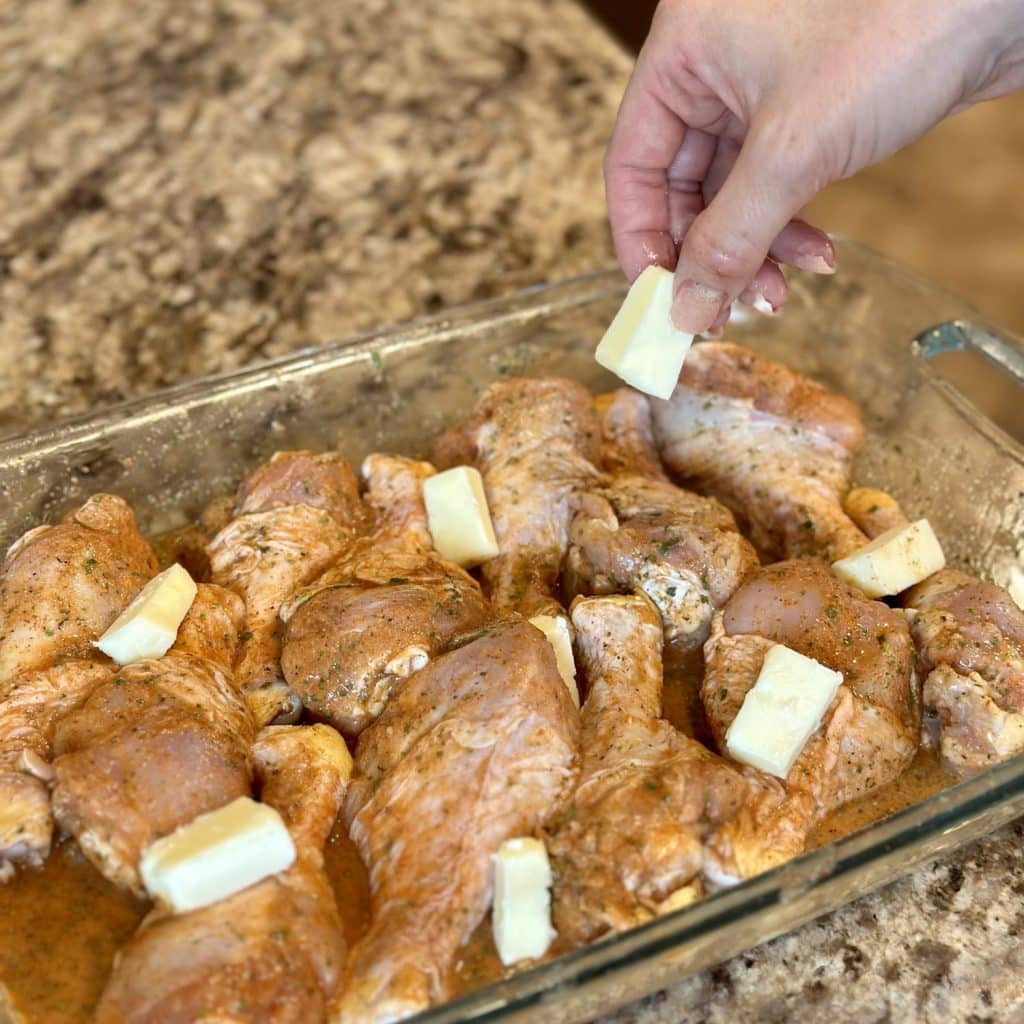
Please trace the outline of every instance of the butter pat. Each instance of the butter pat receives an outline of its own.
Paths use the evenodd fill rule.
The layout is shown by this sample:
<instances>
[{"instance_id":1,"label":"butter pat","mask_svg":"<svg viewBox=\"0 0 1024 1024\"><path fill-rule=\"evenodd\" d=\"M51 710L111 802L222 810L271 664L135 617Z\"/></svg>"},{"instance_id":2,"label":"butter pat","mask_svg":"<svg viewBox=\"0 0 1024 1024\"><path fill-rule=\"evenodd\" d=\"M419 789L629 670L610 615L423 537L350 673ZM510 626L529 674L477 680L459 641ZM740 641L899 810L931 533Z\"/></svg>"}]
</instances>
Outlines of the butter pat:
<instances>
[{"instance_id":1,"label":"butter pat","mask_svg":"<svg viewBox=\"0 0 1024 1024\"><path fill-rule=\"evenodd\" d=\"M927 519L921 519L913 523L897 526L885 532L850 556L833 563L832 569L840 579L858 588L869 598L895 595L922 581L945 566L943 551Z\"/></svg>"},{"instance_id":2,"label":"butter pat","mask_svg":"<svg viewBox=\"0 0 1024 1024\"><path fill-rule=\"evenodd\" d=\"M576 679L576 672L568 621L564 616L551 616L542 614L529 619L530 623L543 632L554 650L557 667L570 693L577 708L579 708L579 695Z\"/></svg>"},{"instance_id":3,"label":"butter pat","mask_svg":"<svg viewBox=\"0 0 1024 1024\"><path fill-rule=\"evenodd\" d=\"M726 733L726 749L733 758L783 779L787 777L793 763L817 728L843 680L843 675L782 645L774 645L767 652L756 682L746 695L742 707Z\"/></svg>"},{"instance_id":4,"label":"butter pat","mask_svg":"<svg viewBox=\"0 0 1024 1024\"><path fill-rule=\"evenodd\" d=\"M428 526L436 549L442 557L463 567L475 566L497 556L499 549L494 532L481 476L474 467L458 466L427 478L423 485L423 495L428 518Z\"/></svg>"},{"instance_id":5,"label":"butter pat","mask_svg":"<svg viewBox=\"0 0 1024 1024\"><path fill-rule=\"evenodd\" d=\"M129 605L96 642L95 646L121 665L138 660L163 656L176 640L178 629L194 600L197 592L197 586L187 571L179 564L175 563L146 584Z\"/></svg>"},{"instance_id":6,"label":"butter pat","mask_svg":"<svg viewBox=\"0 0 1024 1024\"><path fill-rule=\"evenodd\" d=\"M494 897L492 919L494 943L502 963L508 966L525 959L534 959L543 955L557 934L551 924L550 901L551 871L544 842L533 838L516 838L505 841L495 856Z\"/></svg>"},{"instance_id":7,"label":"butter pat","mask_svg":"<svg viewBox=\"0 0 1024 1024\"><path fill-rule=\"evenodd\" d=\"M640 391L661 399L668 399L675 389L683 363L693 341L693 335L677 330L671 319L673 274L661 267L651 266L644 270L632 285L623 304L605 333L595 352L597 362Z\"/></svg>"},{"instance_id":8,"label":"butter pat","mask_svg":"<svg viewBox=\"0 0 1024 1024\"><path fill-rule=\"evenodd\" d=\"M226 898L291 866L296 856L292 838L277 811L248 797L240 797L226 805L199 817L149 846L143 855L140 868L142 878L149 895L176 913L191 911Z\"/></svg>"}]
</instances>

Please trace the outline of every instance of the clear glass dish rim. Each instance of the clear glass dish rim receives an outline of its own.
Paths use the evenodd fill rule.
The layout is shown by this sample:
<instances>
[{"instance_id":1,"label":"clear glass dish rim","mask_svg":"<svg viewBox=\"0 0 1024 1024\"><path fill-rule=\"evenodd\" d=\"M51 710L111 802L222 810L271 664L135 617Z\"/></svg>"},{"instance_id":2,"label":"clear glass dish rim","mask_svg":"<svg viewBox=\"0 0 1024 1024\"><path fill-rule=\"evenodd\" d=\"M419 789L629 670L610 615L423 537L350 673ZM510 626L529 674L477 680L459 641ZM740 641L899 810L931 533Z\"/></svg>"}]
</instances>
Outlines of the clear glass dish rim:
<instances>
[{"instance_id":1,"label":"clear glass dish rim","mask_svg":"<svg viewBox=\"0 0 1024 1024\"><path fill-rule=\"evenodd\" d=\"M906 873L919 863L988 832L1024 813L1024 755L994 766L923 801L742 884L636 928L569 953L410 1018L420 1024L453 1024L458 1021L492 1021L545 1005L554 1012L556 998L671 952L679 954L709 936L771 910L782 911L770 928L757 935L760 943ZM126 420L155 421L164 414L321 372L333 366L439 340L509 318L542 317L547 309L567 309L627 288L619 271L609 269L527 289L365 332L236 369L188 381L47 426L0 436L0 456L9 461L32 452L53 454L79 444ZM907 283L959 302L966 313L971 305L934 282L859 243L838 238L839 246L869 254ZM846 896L829 900L823 890L861 878ZM702 958L695 949L693 971L721 958ZM988 420L972 406L972 427ZM1013 333L994 326L997 332L1020 343ZM983 315L977 322L991 324Z\"/></svg>"}]
</instances>

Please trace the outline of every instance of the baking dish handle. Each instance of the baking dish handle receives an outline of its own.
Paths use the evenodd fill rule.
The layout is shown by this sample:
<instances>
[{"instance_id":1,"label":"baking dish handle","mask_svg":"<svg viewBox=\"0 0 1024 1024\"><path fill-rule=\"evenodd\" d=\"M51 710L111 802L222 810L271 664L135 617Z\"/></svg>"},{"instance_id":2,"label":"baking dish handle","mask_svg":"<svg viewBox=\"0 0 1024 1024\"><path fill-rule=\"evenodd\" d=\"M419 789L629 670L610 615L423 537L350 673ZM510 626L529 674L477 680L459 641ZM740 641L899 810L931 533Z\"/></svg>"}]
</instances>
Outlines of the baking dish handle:
<instances>
[{"instance_id":1,"label":"baking dish handle","mask_svg":"<svg viewBox=\"0 0 1024 1024\"><path fill-rule=\"evenodd\" d=\"M944 352L967 350L975 351L1016 380L1019 384L1024 385L1024 350L1010 341L973 322L962 320L954 320L940 324L918 334L915 339L920 355L927 360Z\"/></svg>"}]
</instances>

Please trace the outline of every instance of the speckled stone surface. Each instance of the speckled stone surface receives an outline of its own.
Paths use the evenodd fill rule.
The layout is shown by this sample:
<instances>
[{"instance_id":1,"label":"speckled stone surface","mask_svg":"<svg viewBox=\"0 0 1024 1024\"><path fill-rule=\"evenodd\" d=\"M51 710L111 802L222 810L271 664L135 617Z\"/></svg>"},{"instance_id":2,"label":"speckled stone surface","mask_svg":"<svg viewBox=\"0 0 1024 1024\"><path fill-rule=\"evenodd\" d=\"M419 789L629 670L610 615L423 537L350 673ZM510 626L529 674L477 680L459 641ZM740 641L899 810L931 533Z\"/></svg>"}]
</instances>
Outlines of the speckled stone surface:
<instances>
[{"instance_id":1,"label":"speckled stone surface","mask_svg":"<svg viewBox=\"0 0 1024 1024\"><path fill-rule=\"evenodd\" d=\"M0 427L29 424L374 326L611 263L600 170L602 149L631 61L571 0L446 0L424 4L384 0L289 3L272 0L157 0L128 7L119 0L33 0L0 8Z\"/></svg>"},{"instance_id":2,"label":"speckled stone surface","mask_svg":"<svg viewBox=\"0 0 1024 1024\"><path fill-rule=\"evenodd\" d=\"M674 1024L684 1022L781 1024L790 1021L877 1023L921 1021L930 1024L975 1024L1024 1021L1024 822L1019 822L810 924L637 1003L607 1020L607 1024Z\"/></svg>"},{"instance_id":3,"label":"speckled stone surface","mask_svg":"<svg viewBox=\"0 0 1024 1024\"><path fill-rule=\"evenodd\" d=\"M129 7L118 0L32 0L0 7L0 433L188 378L462 302L610 264L600 175L601 152L632 60L567 0L448 0L420 5L388 0L287 3L270 0L154 0ZM606 1018L606 1023L671 1024L683 1021L1006 1021L1024 1018L1024 826L1017 824L829 916ZM884 211L872 241L886 249Z\"/></svg>"}]
</instances>

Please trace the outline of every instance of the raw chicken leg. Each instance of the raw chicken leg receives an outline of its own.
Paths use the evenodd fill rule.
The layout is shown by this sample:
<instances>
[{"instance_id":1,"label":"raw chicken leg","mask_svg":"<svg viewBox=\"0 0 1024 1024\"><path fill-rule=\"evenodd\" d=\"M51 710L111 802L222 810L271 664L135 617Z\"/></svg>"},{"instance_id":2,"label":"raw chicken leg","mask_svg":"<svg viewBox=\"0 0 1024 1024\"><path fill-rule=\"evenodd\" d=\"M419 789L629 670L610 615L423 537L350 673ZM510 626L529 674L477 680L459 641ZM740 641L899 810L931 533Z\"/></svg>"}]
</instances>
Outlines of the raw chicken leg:
<instances>
[{"instance_id":1,"label":"raw chicken leg","mask_svg":"<svg viewBox=\"0 0 1024 1024\"><path fill-rule=\"evenodd\" d=\"M798 809L785 806L785 789L779 782L753 769L742 769L716 756L661 718L662 632L658 611L644 597L579 598L572 606L580 663L591 689L581 712L583 766L572 804L550 824L549 850L553 861L555 924L560 934L579 944L607 932L626 929L702 896L708 884L723 884L757 873L803 851L805 824Z\"/></svg>"},{"instance_id":2,"label":"raw chicken leg","mask_svg":"<svg viewBox=\"0 0 1024 1024\"><path fill-rule=\"evenodd\" d=\"M280 452L243 481L237 495L234 519L214 537L208 548L213 581L234 591L244 599L246 607L245 631L235 677L237 685L245 692L259 726L281 714L301 710L284 683L279 663L281 640L278 612L282 603L336 560L352 538L362 529L364 519L357 481L346 461L338 453Z\"/></svg>"},{"instance_id":3,"label":"raw chicken leg","mask_svg":"<svg viewBox=\"0 0 1024 1024\"><path fill-rule=\"evenodd\" d=\"M444 560L433 550L422 497L422 481L435 473L431 464L395 456L371 455L364 462L363 473L368 485L367 502L377 515L375 530L353 542L333 567L283 605L280 618L288 625L281 660L284 677L306 707L349 734L359 734L383 709L394 684L425 665L457 635L483 625L487 609L478 585L464 570Z\"/></svg>"},{"instance_id":4,"label":"raw chicken leg","mask_svg":"<svg viewBox=\"0 0 1024 1024\"><path fill-rule=\"evenodd\" d=\"M56 525L33 529L12 546L0 567L0 881L13 874L12 863L21 862L39 866L49 853L52 831L49 788L52 733L56 722L86 699L98 681L108 674L109 662L90 646L157 570L156 557L138 532L131 509L118 497L98 494Z\"/></svg>"},{"instance_id":5,"label":"raw chicken leg","mask_svg":"<svg viewBox=\"0 0 1024 1024\"><path fill-rule=\"evenodd\" d=\"M920 727L920 702L913 667L913 651L905 616L837 580L820 561L795 560L764 567L741 587L715 619L705 650L706 670L701 693L716 740L723 750L725 735L759 673L766 651L779 642L843 674L844 680L818 731L811 737L791 769L786 782L791 794L804 793L812 800L815 818L900 776L916 752Z\"/></svg>"},{"instance_id":6,"label":"raw chicken leg","mask_svg":"<svg viewBox=\"0 0 1024 1024\"><path fill-rule=\"evenodd\" d=\"M492 857L505 839L535 833L568 796L575 778L579 727L577 711L556 666L553 650L540 631L522 620L505 620L489 626L479 638L433 661L402 683L379 718L359 738L356 775L345 804L352 835L369 870L372 899L371 929L352 950L335 1022L370 1024L401 1019L444 999L448 994L446 977L458 950L478 925L490 905L493 878Z\"/></svg>"},{"instance_id":7,"label":"raw chicken leg","mask_svg":"<svg viewBox=\"0 0 1024 1024\"><path fill-rule=\"evenodd\" d=\"M732 514L715 499L702 497L672 485L664 476L654 447L647 398L624 388L613 395L602 412L603 463L616 469L609 484L591 489L577 499L578 508L571 525L566 575L568 588L575 593L602 594L629 591L646 594L660 611L667 640L687 649L701 645L707 636L713 611L725 603L739 584L759 565L755 550L738 531Z\"/></svg>"},{"instance_id":8,"label":"raw chicken leg","mask_svg":"<svg viewBox=\"0 0 1024 1024\"><path fill-rule=\"evenodd\" d=\"M482 474L500 554L481 568L486 589L497 614L517 611L527 617L542 614L565 614L555 596L557 581L567 550L575 496L602 479L594 464L599 456L599 429L588 391L572 381L551 378L542 380L518 379L491 384L465 423L445 434L435 443L433 461L441 468L467 463L475 465Z\"/></svg>"},{"instance_id":9,"label":"raw chicken leg","mask_svg":"<svg viewBox=\"0 0 1024 1024\"><path fill-rule=\"evenodd\" d=\"M137 661L110 672L80 707L58 722L54 739L56 785L53 792L53 811L58 824L77 839L85 854L108 879L142 895L138 867L141 855L150 842L194 818L250 791L250 748L255 730L248 707L230 676L244 613L240 598L216 585L200 584L198 594L179 631L178 643L162 658Z\"/></svg>"},{"instance_id":10,"label":"raw chicken leg","mask_svg":"<svg viewBox=\"0 0 1024 1024\"><path fill-rule=\"evenodd\" d=\"M910 628L918 654L918 672L924 681L923 698L924 706L938 716L942 754L948 762L960 769L978 769L1024 751L1024 614L1004 589L963 572L947 569L936 573L909 591L905 598Z\"/></svg>"},{"instance_id":11,"label":"raw chicken leg","mask_svg":"<svg viewBox=\"0 0 1024 1024\"><path fill-rule=\"evenodd\" d=\"M849 486L853 459L863 444L863 426L854 404L783 365L735 344L707 342L694 346L686 360L676 391L668 401L652 403L655 433L664 462L685 484L719 498L731 509L765 560L817 554L829 561L844 557L867 542L864 536L841 508Z\"/></svg>"},{"instance_id":12,"label":"raw chicken leg","mask_svg":"<svg viewBox=\"0 0 1024 1024\"><path fill-rule=\"evenodd\" d=\"M307 727L271 726L261 732L253 748L257 774L262 783L262 800L279 810L292 835L298 856L292 867L220 902L180 916L154 910L120 953L96 1014L97 1024L181 1024L199 1020L230 1024L300 1024L323 1021L344 962L345 946L331 888L323 871L323 848L335 820L351 770L351 760L343 740L327 725Z\"/></svg>"}]
</instances>

